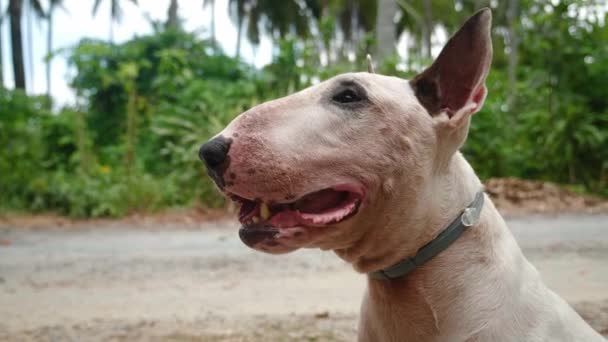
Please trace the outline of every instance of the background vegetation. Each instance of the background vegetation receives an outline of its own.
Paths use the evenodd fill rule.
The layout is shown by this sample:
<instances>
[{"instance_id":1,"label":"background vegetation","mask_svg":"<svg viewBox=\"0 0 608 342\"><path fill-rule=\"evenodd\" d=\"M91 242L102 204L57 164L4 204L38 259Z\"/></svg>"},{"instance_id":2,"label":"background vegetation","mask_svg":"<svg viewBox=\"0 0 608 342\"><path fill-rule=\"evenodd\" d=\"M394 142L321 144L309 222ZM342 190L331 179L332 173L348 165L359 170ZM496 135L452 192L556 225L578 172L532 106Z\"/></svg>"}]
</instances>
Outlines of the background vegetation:
<instances>
[{"instance_id":1,"label":"background vegetation","mask_svg":"<svg viewBox=\"0 0 608 342\"><path fill-rule=\"evenodd\" d=\"M217 46L213 20L209 37L182 30L178 15L179 1L172 0L165 23L152 23L155 32L120 44L105 41L87 39L59 53L67 54L75 73L70 83L78 98L77 104L57 109L50 96L29 96L24 93L23 54L18 51L23 38L13 31L12 57L17 89L0 88L0 209L15 211L53 211L74 216L115 216L170 207L223 205L197 159L198 146L242 111L265 100L282 96L343 71L364 71L364 54L372 51L382 73L410 77L430 63L433 45L442 45L441 32L453 32L477 7L493 7L495 60L488 80L489 94L484 110L476 115L464 152L482 178L509 176L556 181L608 196L608 38L607 15L600 2L576 0L439 1L421 0L285 0L280 7L273 1L230 0L229 10L241 36L256 45L263 34L273 38L276 49L272 63L259 70L241 60L238 46L236 56L228 56ZM0 20L20 21L23 1L10 0L7 15L0 0ZM62 1L32 2L41 19L52 20L53 9ZM401 56L394 50L399 37L408 38ZM120 15L120 1L112 0L112 19ZM206 0L204 6L214 6L214 1Z\"/></svg>"}]
</instances>

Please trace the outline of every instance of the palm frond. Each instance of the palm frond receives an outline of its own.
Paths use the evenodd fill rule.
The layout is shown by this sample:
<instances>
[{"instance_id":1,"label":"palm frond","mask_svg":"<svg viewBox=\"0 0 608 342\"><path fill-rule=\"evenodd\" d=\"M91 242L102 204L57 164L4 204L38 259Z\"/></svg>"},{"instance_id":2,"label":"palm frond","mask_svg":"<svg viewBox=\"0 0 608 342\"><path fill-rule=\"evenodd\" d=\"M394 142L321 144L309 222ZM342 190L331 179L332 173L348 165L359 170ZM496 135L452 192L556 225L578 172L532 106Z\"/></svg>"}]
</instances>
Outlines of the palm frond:
<instances>
[{"instance_id":1,"label":"palm frond","mask_svg":"<svg viewBox=\"0 0 608 342\"><path fill-rule=\"evenodd\" d=\"M101 0L95 0L92 11L93 16L95 16L97 14L99 7L101 3Z\"/></svg>"},{"instance_id":2,"label":"palm frond","mask_svg":"<svg viewBox=\"0 0 608 342\"><path fill-rule=\"evenodd\" d=\"M37 18L42 19L40 18L45 18L47 17L47 13L46 12L42 6L41 2L38 0L30 0L29 2L33 10L33 11Z\"/></svg>"},{"instance_id":3,"label":"palm frond","mask_svg":"<svg viewBox=\"0 0 608 342\"><path fill-rule=\"evenodd\" d=\"M120 0L111 0L111 16L115 21L120 22L122 18L122 10L118 2Z\"/></svg>"}]
</instances>

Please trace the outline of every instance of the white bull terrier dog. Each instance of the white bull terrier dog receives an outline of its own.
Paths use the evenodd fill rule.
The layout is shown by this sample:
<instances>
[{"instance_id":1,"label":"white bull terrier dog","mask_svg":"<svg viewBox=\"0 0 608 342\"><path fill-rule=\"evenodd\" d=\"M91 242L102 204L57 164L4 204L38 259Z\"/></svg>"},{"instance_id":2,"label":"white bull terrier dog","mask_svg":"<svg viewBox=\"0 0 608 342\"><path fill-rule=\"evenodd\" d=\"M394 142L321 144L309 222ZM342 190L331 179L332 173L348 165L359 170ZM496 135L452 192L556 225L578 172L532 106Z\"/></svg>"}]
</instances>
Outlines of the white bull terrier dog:
<instances>
[{"instance_id":1,"label":"white bull terrier dog","mask_svg":"<svg viewBox=\"0 0 608 342\"><path fill-rule=\"evenodd\" d=\"M482 189L482 183L458 150L466 139L471 117L481 108L487 93L485 83L492 57L490 10L484 9L473 15L449 41L431 66L410 81L366 72L343 74L289 96L259 105L239 115L219 134L200 148L200 155L213 179L224 194L241 205L239 219L242 224L239 234L243 242L256 250L276 254L286 253L301 248L316 248L333 251L360 272L368 274L368 284L361 308L358 337L363 341L605 341L564 300L546 287L537 271L525 258L501 216Z\"/></svg>"}]
</instances>

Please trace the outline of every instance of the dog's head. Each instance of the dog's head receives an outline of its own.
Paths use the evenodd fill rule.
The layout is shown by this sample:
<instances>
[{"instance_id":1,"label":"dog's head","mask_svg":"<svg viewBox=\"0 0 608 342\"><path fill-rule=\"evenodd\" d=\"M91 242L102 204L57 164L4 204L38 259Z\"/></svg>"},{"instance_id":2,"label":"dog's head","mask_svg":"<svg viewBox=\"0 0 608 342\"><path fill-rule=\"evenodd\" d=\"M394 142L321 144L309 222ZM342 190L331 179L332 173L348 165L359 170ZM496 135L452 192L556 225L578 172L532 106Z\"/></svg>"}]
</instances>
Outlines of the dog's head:
<instances>
[{"instance_id":1,"label":"dog's head","mask_svg":"<svg viewBox=\"0 0 608 342\"><path fill-rule=\"evenodd\" d=\"M241 204L239 219L243 225L239 236L250 247L270 253L284 253L303 247L319 247L325 249L343 249L388 220L398 202L402 205L417 194L430 178L455 152L465 140L471 115L480 109L486 95L485 79L489 68L492 52L490 36L491 13L487 9L474 14L448 42L435 62L411 81L369 73L353 73L340 75L292 95L259 105L239 115L219 134L201 147L200 154L210 174L224 194Z\"/></svg>"}]
</instances>

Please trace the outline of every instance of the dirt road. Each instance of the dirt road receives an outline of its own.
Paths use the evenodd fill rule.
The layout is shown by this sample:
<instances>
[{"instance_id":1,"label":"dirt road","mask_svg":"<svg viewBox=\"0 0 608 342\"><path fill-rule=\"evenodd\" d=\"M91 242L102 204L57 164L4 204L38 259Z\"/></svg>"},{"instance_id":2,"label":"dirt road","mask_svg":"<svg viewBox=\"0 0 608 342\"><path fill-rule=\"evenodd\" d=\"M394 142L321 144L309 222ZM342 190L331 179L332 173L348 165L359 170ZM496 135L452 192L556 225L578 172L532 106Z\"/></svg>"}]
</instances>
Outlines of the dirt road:
<instances>
[{"instance_id":1,"label":"dirt road","mask_svg":"<svg viewBox=\"0 0 608 342\"><path fill-rule=\"evenodd\" d=\"M222 221L191 227L124 226L119 223L50 229L25 229L18 227L0 227L0 341L95 341L99 340L130 341L137 340L192 341L352 341L355 335L356 318L365 279L331 253L314 250L307 250L280 257L265 255L249 250L238 239L234 221ZM528 217L509 220L510 227L530 260L535 264L550 287L566 298L599 330L608 335L608 215L589 216Z\"/></svg>"}]
</instances>

